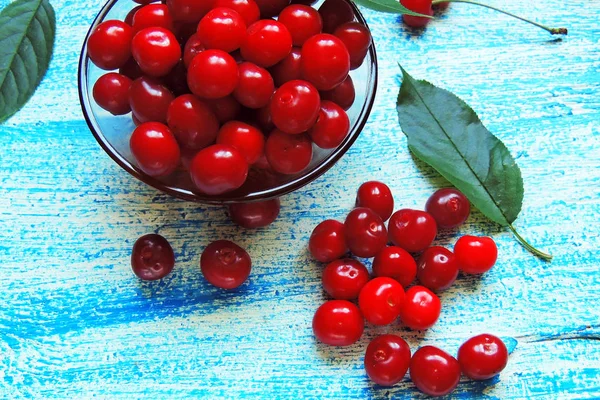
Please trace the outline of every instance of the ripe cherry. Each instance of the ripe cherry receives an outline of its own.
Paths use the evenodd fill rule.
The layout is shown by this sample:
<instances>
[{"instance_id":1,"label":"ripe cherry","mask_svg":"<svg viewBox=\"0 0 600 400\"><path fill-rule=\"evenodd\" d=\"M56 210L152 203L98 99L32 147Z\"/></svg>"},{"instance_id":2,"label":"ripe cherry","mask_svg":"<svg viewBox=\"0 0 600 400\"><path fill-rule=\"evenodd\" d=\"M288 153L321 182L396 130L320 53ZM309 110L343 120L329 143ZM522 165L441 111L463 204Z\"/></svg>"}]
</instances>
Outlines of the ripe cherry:
<instances>
[{"instance_id":1,"label":"ripe cherry","mask_svg":"<svg viewBox=\"0 0 600 400\"><path fill-rule=\"evenodd\" d=\"M136 6L129 11L124 20L124 21L127 25L132 26L133 24L133 17L134 17L136 12L143 7L143 5L139 5L137 6Z\"/></svg>"},{"instance_id":2,"label":"ripe cherry","mask_svg":"<svg viewBox=\"0 0 600 400\"><path fill-rule=\"evenodd\" d=\"M231 95L220 98L210 100L208 104L211 108L215 114L220 123L224 123L233 120L237 118L241 111L241 106Z\"/></svg>"},{"instance_id":3,"label":"ripe cherry","mask_svg":"<svg viewBox=\"0 0 600 400\"><path fill-rule=\"evenodd\" d=\"M501 339L496 336L489 334L482 334L471 338L461 345L458 351L458 360L463 374L474 380L482 380L489 379L497 375L506 367L508 360L508 351L506 346Z\"/></svg>"},{"instance_id":4,"label":"ripe cherry","mask_svg":"<svg viewBox=\"0 0 600 400\"><path fill-rule=\"evenodd\" d=\"M357 342L360 338L364 330L364 321L360 311L357 306L350 302L345 300L332 300L326 302L317 309L313 318L312 326L315 337L320 341L325 344L333 346L349 346Z\"/></svg>"},{"instance_id":5,"label":"ripe cherry","mask_svg":"<svg viewBox=\"0 0 600 400\"><path fill-rule=\"evenodd\" d=\"M244 20L239 13L229 8L221 7L217 7L208 12L202 19L199 24L197 34L206 49L218 49L227 52L231 52L239 48L245 39L246 33L246 25Z\"/></svg>"},{"instance_id":6,"label":"ripe cherry","mask_svg":"<svg viewBox=\"0 0 600 400\"><path fill-rule=\"evenodd\" d=\"M432 16L433 14L432 4L432 0L400 0L400 4L401 4L410 10L422 14ZM431 19L425 17L421 17L406 15L402 15L403 21L407 26L414 28L423 28L429 23Z\"/></svg>"},{"instance_id":7,"label":"ripe cherry","mask_svg":"<svg viewBox=\"0 0 600 400\"><path fill-rule=\"evenodd\" d=\"M300 172L306 168L311 163L313 153L311 140L305 135L290 135L279 130L274 130L267 139L265 149L265 154L269 163L274 170L283 174L295 174Z\"/></svg>"},{"instance_id":8,"label":"ripe cherry","mask_svg":"<svg viewBox=\"0 0 600 400\"><path fill-rule=\"evenodd\" d=\"M276 86L279 87L289 81L302 79L301 66L301 48L292 48L291 52L280 62L273 66L270 70Z\"/></svg>"},{"instance_id":9,"label":"ripe cherry","mask_svg":"<svg viewBox=\"0 0 600 400\"><path fill-rule=\"evenodd\" d=\"M263 107L256 111L255 117L255 121L262 130L264 132L269 132L274 131L275 127L272 121L269 105L265 107Z\"/></svg>"},{"instance_id":10,"label":"ripe cherry","mask_svg":"<svg viewBox=\"0 0 600 400\"><path fill-rule=\"evenodd\" d=\"M230 121L222 126L218 133L217 139L217 143L233 147L242 153L248 164L254 164L264 152L265 140L264 136L260 130L255 127L239 121Z\"/></svg>"},{"instance_id":11,"label":"ripe cherry","mask_svg":"<svg viewBox=\"0 0 600 400\"><path fill-rule=\"evenodd\" d=\"M348 248L346 244L344 230L344 224L335 220L325 220L315 227L309 239L309 251L313 257L318 261L326 263L329 263L341 257L348 252Z\"/></svg>"},{"instance_id":12,"label":"ripe cherry","mask_svg":"<svg viewBox=\"0 0 600 400\"><path fill-rule=\"evenodd\" d=\"M371 33L366 26L357 22L349 22L339 26L335 31L334 35L342 40L346 47L350 55L351 69L356 69L361 66L367 54L372 41Z\"/></svg>"},{"instance_id":13,"label":"ripe cherry","mask_svg":"<svg viewBox=\"0 0 600 400\"><path fill-rule=\"evenodd\" d=\"M279 215L280 209L280 201L278 198L269 200L256 202L231 204L229 207L229 214L232 221L236 224L247 229L253 229L265 227L273 223Z\"/></svg>"},{"instance_id":14,"label":"ripe cherry","mask_svg":"<svg viewBox=\"0 0 600 400\"><path fill-rule=\"evenodd\" d=\"M250 274L252 263L249 254L242 248L233 242L225 240L219 240L208 245L202 253L200 263L201 271L205 279L214 286L224 289L234 289L242 285L247 279Z\"/></svg>"},{"instance_id":15,"label":"ripe cherry","mask_svg":"<svg viewBox=\"0 0 600 400\"><path fill-rule=\"evenodd\" d=\"M170 103L167 113L167 124L181 145L189 149L198 150L203 148L213 143L216 139L219 128L219 123L216 117L210 108L206 103L192 95L188 94L178 97Z\"/></svg>"},{"instance_id":16,"label":"ripe cherry","mask_svg":"<svg viewBox=\"0 0 600 400\"><path fill-rule=\"evenodd\" d=\"M133 28L122 21L114 20L107 20L98 25L89 37L87 45L87 52L90 59L97 67L106 70L112 70L117 69L124 65L129 59L131 55L131 44L133 36Z\"/></svg>"},{"instance_id":17,"label":"ripe cherry","mask_svg":"<svg viewBox=\"0 0 600 400\"><path fill-rule=\"evenodd\" d=\"M221 50L212 49L203 51L195 56L191 62L188 69L188 84L191 91L197 96L208 99L216 99L230 95L235 89L238 83L239 77L238 65L231 55Z\"/></svg>"},{"instance_id":18,"label":"ripe cherry","mask_svg":"<svg viewBox=\"0 0 600 400\"><path fill-rule=\"evenodd\" d=\"M415 279L417 272L417 265L413 257L405 250L396 246L389 246L384 248L376 254L372 264L373 275L379 277L388 277L396 280L404 287L409 286Z\"/></svg>"},{"instance_id":19,"label":"ripe cherry","mask_svg":"<svg viewBox=\"0 0 600 400\"><path fill-rule=\"evenodd\" d=\"M405 293L401 285L396 281L390 278L382 277L377 277L368 282L362 289L359 295L359 307L365 318L369 322L375 325L386 325L390 324L396 320L400 314L401 309L403 305Z\"/></svg>"},{"instance_id":20,"label":"ripe cherry","mask_svg":"<svg viewBox=\"0 0 600 400\"><path fill-rule=\"evenodd\" d=\"M197 23L213 8L214 0L166 0L166 3L174 19L174 20L182 22Z\"/></svg>"},{"instance_id":21,"label":"ripe cherry","mask_svg":"<svg viewBox=\"0 0 600 400\"><path fill-rule=\"evenodd\" d=\"M292 4L284 9L278 16L278 21L286 26L292 37L293 46L301 47L307 39L317 34L321 33L322 27L322 20L318 11L311 7L304 5Z\"/></svg>"},{"instance_id":22,"label":"ripe cherry","mask_svg":"<svg viewBox=\"0 0 600 400\"><path fill-rule=\"evenodd\" d=\"M123 75L127 77L133 81L134 80L144 75L136 61L131 57L124 65L119 68L119 74Z\"/></svg>"},{"instance_id":23,"label":"ripe cherry","mask_svg":"<svg viewBox=\"0 0 600 400\"><path fill-rule=\"evenodd\" d=\"M403 324L413 330L424 330L433 326L437 321L440 315L441 309L441 302L438 296L424 286L412 286L406 291L404 303L400 315L400 319Z\"/></svg>"},{"instance_id":24,"label":"ripe cherry","mask_svg":"<svg viewBox=\"0 0 600 400\"><path fill-rule=\"evenodd\" d=\"M130 146L131 152L136 160L139 168L148 175L154 177L159 177L168 175L176 169L180 162L180 150L175 138L167 126L156 122L148 122L140 125L133 131L130 140Z\"/></svg>"},{"instance_id":25,"label":"ripe cherry","mask_svg":"<svg viewBox=\"0 0 600 400\"><path fill-rule=\"evenodd\" d=\"M163 4L149 4L140 8L133 16L132 21L132 26L135 33L145 28L156 27L161 27L170 31L174 32L174 24L171 15L167 6Z\"/></svg>"},{"instance_id":26,"label":"ripe cherry","mask_svg":"<svg viewBox=\"0 0 600 400\"><path fill-rule=\"evenodd\" d=\"M344 300L353 300L357 299L362 288L366 285L369 280L369 273L366 267L358 261L353 259L339 259L328 264L323 271L322 278L323 288L329 295L335 299Z\"/></svg>"},{"instance_id":27,"label":"ripe cherry","mask_svg":"<svg viewBox=\"0 0 600 400\"><path fill-rule=\"evenodd\" d=\"M343 24L354 20L354 12L348 1L344 0L326 0L318 10L321 15L323 22L323 32L328 33L333 33L337 27Z\"/></svg>"},{"instance_id":28,"label":"ripe cherry","mask_svg":"<svg viewBox=\"0 0 600 400\"><path fill-rule=\"evenodd\" d=\"M467 198L459 191L453 188L444 188L436 191L427 201L425 209L435 220L438 228L453 228L463 224L467 219L470 213L470 204Z\"/></svg>"},{"instance_id":29,"label":"ripe cherry","mask_svg":"<svg viewBox=\"0 0 600 400\"><path fill-rule=\"evenodd\" d=\"M384 224L380 217L372 210L364 207L358 207L351 211L348 215L344 224L345 236L347 244L351 252L357 256L366 258L375 256L378 252L384 248L387 242L387 232Z\"/></svg>"},{"instance_id":30,"label":"ripe cherry","mask_svg":"<svg viewBox=\"0 0 600 400\"><path fill-rule=\"evenodd\" d=\"M268 105L275 88L273 79L267 70L255 64L248 62L243 62L238 65L239 73L239 81L237 86L233 93L234 98L242 105L252 109L256 109L264 107Z\"/></svg>"},{"instance_id":31,"label":"ripe cherry","mask_svg":"<svg viewBox=\"0 0 600 400\"><path fill-rule=\"evenodd\" d=\"M364 361L365 370L370 379L377 384L384 386L392 386L401 381L404 377L409 367L411 356L410 346L400 336L389 334L385 334L374 338L369 344L366 350Z\"/></svg>"},{"instance_id":32,"label":"ripe cherry","mask_svg":"<svg viewBox=\"0 0 600 400\"><path fill-rule=\"evenodd\" d=\"M303 77L314 85L320 90L332 90L346 79L350 70L350 56L343 42L335 36L328 34L319 34L313 36L305 42L302 48L301 57L301 66Z\"/></svg>"},{"instance_id":33,"label":"ripe cherry","mask_svg":"<svg viewBox=\"0 0 600 400\"><path fill-rule=\"evenodd\" d=\"M333 89L328 91L320 91L322 101L323 100L328 100L334 102L347 111L354 103L356 94L355 93L355 88L352 79L349 74L348 77L339 85Z\"/></svg>"},{"instance_id":34,"label":"ripe cherry","mask_svg":"<svg viewBox=\"0 0 600 400\"><path fill-rule=\"evenodd\" d=\"M169 73L178 62L181 56L181 48L174 34L166 29L159 27L153 27L140 30L133 38L131 48L133 57L137 62L143 72L148 75L155 77L160 77Z\"/></svg>"},{"instance_id":35,"label":"ripe cherry","mask_svg":"<svg viewBox=\"0 0 600 400\"><path fill-rule=\"evenodd\" d=\"M198 54L205 50L205 49L200 40L197 34L193 34L187 41L184 48L183 55L184 65L188 68L193 58Z\"/></svg>"},{"instance_id":36,"label":"ripe cherry","mask_svg":"<svg viewBox=\"0 0 600 400\"><path fill-rule=\"evenodd\" d=\"M320 108L320 97L316 88L308 82L300 80L295 80L286 83L276 90L271 99L270 104L271 117L273 122L278 129L289 134L299 134L305 132L313 126L319 116Z\"/></svg>"},{"instance_id":37,"label":"ripe cherry","mask_svg":"<svg viewBox=\"0 0 600 400\"><path fill-rule=\"evenodd\" d=\"M432 290L437 291L443 290L448 288L455 282L459 270L455 255L451 251L440 246L434 246L425 250L418 260L417 265L417 276L422 285Z\"/></svg>"},{"instance_id":38,"label":"ripe cherry","mask_svg":"<svg viewBox=\"0 0 600 400\"><path fill-rule=\"evenodd\" d=\"M200 151L194 158L190 166L190 172L192 180L198 189L202 192L209 195L219 195L241 187L246 180L248 173L248 164L242 153L233 147L225 145L215 144Z\"/></svg>"},{"instance_id":39,"label":"ripe cherry","mask_svg":"<svg viewBox=\"0 0 600 400\"><path fill-rule=\"evenodd\" d=\"M183 61L181 59L166 76L162 77L162 81L164 85L168 87L171 92L177 96L191 93L187 83L187 70Z\"/></svg>"},{"instance_id":40,"label":"ripe cherry","mask_svg":"<svg viewBox=\"0 0 600 400\"><path fill-rule=\"evenodd\" d=\"M126 76L113 72L102 75L95 83L93 89L93 97L97 104L105 110L109 111L112 115L123 115L128 113L132 110L129 104L129 91L132 81Z\"/></svg>"},{"instance_id":41,"label":"ripe cherry","mask_svg":"<svg viewBox=\"0 0 600 400\"><path fill-rule=\"evenodd\" d=\"M132 82L129 91L129 103L134 114L140 122L160 122L165 123L167 120L167 113L169 105L175 98L168 88L155 79L147 77L141 77Z\"/></svg>"},{"instance_id":42,"label":"ripe cherry","mask_svg":"<svg viewBox=\"0 0 600 400\"><path fill-rule=\"evenodd\" d=\"M384 183L377 181L369 181L364 183L359 187L356 200L356 206L369 208L376 212L380 216L383 221L387 221L393 213L394 201L392 193L389 187Z\"/></svg>"},{"instance_id":43,"label":"ripe cherry","mask_svg":"<svg viewBox=\"0 0 600 400\"><path fill-rule=\"evenodd\" d=\"M157 234L149 234L143 236L136 240L132 250L131 261L131 265L134 273L142 280L152 281L161 279L168 275L173 270L175 262L175 258L173 250L168 241L163 237Z\"/></svg>"},{"instance_id":44,"label":"ripe cherry","mask_svg":"<svg viewBox=\"0 0 600 400\"><path fill-rule=\"evenodd\" d=\"M254 0L216 0L214 7L225 7L234 10L240 14L244 20L246 26L249 26L260 19L260 11L257 4Z\"/></svg>"},{"instance_id":45,"label":"ripe cherry","mask_svg":"<svg viewBox=\"0 0 600 400\"><path fill-rule=\"evenodd\" d=\"M286 27L281 22L270 20L260 20L248 27L246 39L241 47L241 54L244 59L265 68L271 67L281 61L288 55L292 48L292 38L290 33Z\"/></svg>"},{"instance_id":46,"label":"ripe cherry","mask_svg":"<svg viewBox=\"0 0 600 400\"><path fill-rule=\"evenodd\" d=\"M479 237L467 235L460 238L454 246L454 251L459 269L468 274L481 274L490 270L496 263L498 252L496 244L492 238L488 237Z\"/></svg>"},{"instance_id":47,"label":"ripe cherry","mask_svg":"<svg viewBox=\"0 0 600 400\"><path fill-rule=\"evenodd\" d=\"M443 396L453 391L459 383L461 373L459 364L457 360L449 354L442 350L433 346L425 346L418 349L413 355L410 364L410 376L412 381L421 392L431 396Z\"/></svg>"},{"instance_id":48,"label":"ripe cherry","mask_svg":"<svg viewBox=\"0 0 600 400\"><path fill-rule=\"evenodd\" d=\"M437 227L435 221L431 215L420 210L402 209L393 214L389 221L388 225L389 239L393 244L406 250L412 253L421 252L431 245L437 234Z\"/></svg>"},{"instance_id":49,"label":"ripe cherry","mask_svg":"<svg viewBox=\"0 0 600 400\"><path fill-rule=\"evenodd\" d=\"M255 0L260 10L261 18L268 18L276 16L286 7L290 4L290 0Z\"/></svg>"},{"instance_id":50,"label":"ripe cherry","mask_svg":"<svg viewBox=\"0 0 600 400\"><path fill-rule=\"evenodd\" d=\"M349 118L345 111L338 105L330 101L322 101L318 119L313 127L307 132L317 146L323 149L332 149L338 147L348 135L350 128L350 123Z\"/></svg>"}]
</instances>

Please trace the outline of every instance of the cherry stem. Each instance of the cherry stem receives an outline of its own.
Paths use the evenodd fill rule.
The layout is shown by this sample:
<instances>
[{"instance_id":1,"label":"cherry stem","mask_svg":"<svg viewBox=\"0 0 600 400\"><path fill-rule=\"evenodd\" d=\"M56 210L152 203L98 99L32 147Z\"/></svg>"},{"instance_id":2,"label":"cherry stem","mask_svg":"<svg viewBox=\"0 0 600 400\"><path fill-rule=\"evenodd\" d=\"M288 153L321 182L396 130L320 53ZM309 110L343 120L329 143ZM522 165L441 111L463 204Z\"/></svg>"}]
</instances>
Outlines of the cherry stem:
<instances>
[{"instance_id":1,"label":"cherry stem","mask_svg":"<svg viewBox=\"0 0 600 400\"><path fill-rule=\"evenodd\" d=\"M436 5L442 3L466 3L480 6L491 9L510 16L520 20L531 24L545 30L553 35L561 34L559 35L567 35L568 31L567 28L551 28L541 24L532 21L511 13L497 8L492 6L475 1L469 0L434 0L431 5Z\"/></svg>"},{"instance_id":2,"label":"cherry stem","mask_svg":"<svg viewBox=\"0 0 600 400\"><path fill-rule=\"evenodd\" d=\"M551 261L553 257L553 256L547 253L545 253L537 249L527 242L516 230L512 224L507 225L519 242L530 252L546 261Z\"/></svg>"}]
</instances>

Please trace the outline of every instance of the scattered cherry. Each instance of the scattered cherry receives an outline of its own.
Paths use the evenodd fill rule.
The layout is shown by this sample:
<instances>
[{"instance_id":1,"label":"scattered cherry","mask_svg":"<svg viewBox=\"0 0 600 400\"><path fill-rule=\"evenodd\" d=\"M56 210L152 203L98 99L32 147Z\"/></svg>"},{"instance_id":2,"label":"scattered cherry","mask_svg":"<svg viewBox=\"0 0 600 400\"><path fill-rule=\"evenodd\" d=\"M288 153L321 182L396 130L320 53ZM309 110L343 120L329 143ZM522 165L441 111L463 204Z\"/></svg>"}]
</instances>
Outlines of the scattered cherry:
<instances>
[{"instance_id":1,"label":"scattered cherry","mask_svg":"<svg viewBox=\"0 0 600 400\"><path fill-rule=\"evenodd\" d=\"M396 320L400 314L403 305L405 293L401 285L393 279L384 277L377 277L366 283L360 292L358 301L360 309L367 321L375 325L386 325L390 324Z\"/></svg>"},{"instance_id":2,"label":"scattered cherry","mask_svg":"<svg viewBox=\"0 0 600 400\"><path fill-rule=\"evenodd\" d=\"M437 295L425 287L416 285L409 288L405 294L405 298L400 315L400 319L403 324L413 330L424 330L433 326L437 321L440 315L441 309L441 301Z\"/></svg>"},{"instance_id":3,"label":"scattered cherry","mask_svg":"<svg viewBox=\"0 0 600 400\"><path fill-rule=\"evenodd\" d=\"M344 224L335 220L325 220L317 225L314 229L309 240L309 251L313 257L318 261L326 263L329 263L341 257L348 252L348 248L346 244L344 229Z\"/></svg>"},{"instance_id":4,"label":"scattered cherry","mask_svg":"<svg viewBox=\"0 0 600 400\"><path fill-rule=\"evenodd\" d=\"M131 46L131 50L133 57L137 62L143 72L149 76L160 77L168 74L179 61L181 54L181 48L174 34L165 28L159 27L151 27L140 30L133 38Z\"/></svg>"},{"instance_id":5,"label":"scattered cherry","mask_svg":"<svg viewBox=\"0 0 600 400\"><path fill-rule=\"evenodd\" d=\"M274 130L269 136L266 142L265 149L265 154L269 163L274 170L282 174L295 174L301 172L310 165L313 153L311 141L307 136L302 134L298 135L292 135L284 133L279 130Z\"/></svg>"},{"instance_id":6,"label":"scattered cherry","mask_svg":"<svg viewBox=\"0 0 600 400\"><path fill-rule=\"evenodd\" d=\"M159 177L168 175L176 169L180 161L180 150L175 138L167 126L156 122L149 122L139 125L133 132L130 139L130 145L131 151L139 166L146 174L155 177Z\"/></svg>"},{"instance_id":7,"label":"scattered cherry","mask_svg":"<svg viewBox=\"0 0 600 400\"><path fill-rule=\"evenodd\" d=\"M320 107L319 115L315 123L308 132L309 135L315 144L322 149L332 149L337 147L342 143L349 133L350 125L349 117L343 109L338 105L330 101L322 101Z\"/></svg>"},{"instance_id":8,"label":"scattered cherry","mask_svg":"<svg viewBox=\"0 0 600 400\"><path fill-rule=\"evenodd\" d=\"M453 228L463 224L467 219L470 213L470 204L467 198L459 191L453 188L444 188L436 191L427 201L425 209L435 220L438 228Z\"/></svg>"},{"instance_id":9,"label":"scattered cherry","mask_svg":"<svg viewBox=\"0 0 600 400\"><path fill-rule=\"evenodd\" d=\"M451 286L457 278L459 270L457 261L455 255L449 250L440 246L432 246L424 251L417 261L417 276L422 285L432 290L437 291L444 290Z\"/></svg>"},{"instance_id":10,"label":"scattered cherry","mask_svg":"<svg viewBox=\"0 0 600 400\"><path fill-rule=\"evenodd\" d=\"M214 142L219 131L219 123L215 115L209 106L204 102L191 94L187 94L178 97L172 101L168 108L167 115L167 124L181 145L189 149L199 150L206 147Z\"/></svg>"},{"instance_id":11,"label":"scattered cherry","mask_svg":"<svg viewBox=\"0 0 600 400\"><path fill-rule=\"evenodd\" d=\"M259 20L248 27L245 40L241 47L241 54L243 58L262 67L267 68L276 64L285 58L290 52L292 48L292 38L290 33L286 27L281 22L270 20Z\"/></svg>"},{"instance_id":12,"label":"scattered cherry","mask_svg":"<svg viewBox=\"0 0 600 400\"><path fill-rule=\"evenodd\" d=\"M461 345L458 351L458 360L463 374L472 379L477 380L482 380L489 379L497 375L506 367L508 360L508 351L506 346L501 339L496 336L489 334L482 334L471 338Z\"/></svg>"},{"instance_id":13,"label":"scattered cherry","mask_svg":"<svg viewBox=\"0 0 600 400\"><path fill-rule=\"evenodd\" d=\"M98 25L89 37L87 45L87 53L92 62L98 67L105 70L113 70L122 67L129 59L131 55L131 44L133 36L133 28L122 21L114 20L107 20Z\"/></svg>"},{"instance_id":14,"label":"scattered cherry","mask_svg":"<svg viewBox=\"0 0 600 400\"><path fill-rule=\"evenodd\" d=\"M95 82L93 89L93 98L100 107L114 115L123 115L128 113L132 110L129 104L129 91L132 81L127 77L118 73L111 72L103 75Z\"/></svg>"},{"instance_id":15,"label":"scattered cherry","mask_svg":"<svg viewBox=\"0 0 600 400\"><path fill-rule=\"evenodd\" d=\"M410 364L410 376L412 381L421 392L431 396L443 396L453 391L459 383L461 371L458 361L448 353L434 346L425 346L418 349L413 355Z\"/></svg>"},{"instance_id":16,"label":"scattered cherry","mask_svg":"<svg viewBox=\"0 0 600 400\"><path fill-rule=\"evenodd\" d=\"M217 138L217 143L219 144L228 145L240 151L245 158L248 164L254 164L264 152L265 140L264 136L260 130L255 127L239 121L230 121L223 125L219 131Z\"/></svg>"},{"instance_id":17,"label":"scattered cherry","mask_svg":"<svg viewBox=\"0 0 600 400\"><path fill-rule=\"evenodd\" d=\"M400 0L400 3L408 9L414 12L426 15L433 16L432 0ZM402 15L403 21L407 26L414 28L423 28L430 22L431 18L413 16L407 15Z\"/></svg>"},{"instance_id":18,"label":"scattered cherry","mask_svg":"<svg viewBox=\"0 0 600 400\"><path fill-rule=\"evenodd\" d=\"M280 200L278 199L246 203L238 203L229 205L229 214L232 221L241 227L248 229L253 229L265 227L273 223L279 215L280 209Z\"/></svg>"},{"instance_id":19,"label":"scattered cherry","mask_svg":"<svg viewBox=\"0 0 600 400\"><path fill-rule=\"evenodd\" d=\"M335 299L344 300L353 300L357 299L362 288L366 285L369 280L369 273L366 267L359 261L352 259L339 259L328 264L323 271L322 278L323 288L329 295Z\"/></svg>"},{"instance_id":20,"label":"scattered cherry","mask_svg":"<svg viewBox=\"0 0 600 400\"><path fill-rule=\"evenodd\" d=\"M164 237L157 234L148 234L137 239L132 249L131 264L133 271L140 279L150 281L158 280L163 278L169 274L173 270L175 262L175 258L173 250L170 244Z\"/></svg>"},{"instance_id":21,"label":"scattered cherry","mask_svg":"<svg viewBox=\"0 0 600 400\"><path fill-rule=\"evenodd\" d=\"M431 215L423 211L408 209L401 209L393 214L390 219L388 225L389 239L395 245L404 249L412 253L421 252L431 245L437 234L437 227L435 221Z\"/></svg>"},{"instance_id":22,"label":"scattered cherry","mask_svg":"<svg viewBox=\"0 0 600 400\"><path fill-rule=\"evenodd\" d=\"M344 224L344 229L346 241L349 248L352 253L359 257L374 257L380 250L384 248L387 242L387 232L384 224L380 217L373 210L362 207L358 207L351 211L348 215Z\"/></svg>"},{"instance_id":23,"label":"scattered cherry","mask_svg":"<svg viewBox=\"0 0 600 400\"><path fill-rule=\"evenodd\" d=\"M202 192L209 195L219 195L241 187L246 180L248 173L248 164L243 154L233 147L219 144L214 144L200 151L194 158L190 166L190 172L192 180L198 189Z\"/></svg>"},{"instance_id":24,"label":"scattered cherry","mask_svg":"<svg viewBox=\"0 0 600 400\"><path fill-rule=\"evenodd\" d=\"M188 84L191 91L197 96L208 99L216 99L230 95L235 89L238 83L239 77L238 67L236 61L227 53L221 50L212 49L203 51L196 55L192 60L188 69Z\"/></svg>"},{"instance_id":25,"label":"scattered cherry","mask_svg":"<svg viewBox=\"0 0 600 400\"><path fill-rule=\"evenodd\" d=\"M345 300L329 300L318 308L313 318L312 326L315 337L320 341L325 344L333 346L348 346L357 342L360 338L364 330L364 321L361 312L357 306L350 302Z\"/></svg>"},{"instance_id":26,"label":"scattered cherry","mask_svg":"<svg viewBox=\"0 0 600 400\"><path fill-rule=\"evenodd\" d=\"M249 254L242 248L233 242L225 240L221 240L210 243L202 253L200 263L201 271L205 279L214 286L224 289L234 289L242 285L247 279L250 274L252 263Z\"/></svg>"},{"instance_id":27,"label":"scattered cherry","mask_svg":"<svg viewBox=\"0 0 600 400\"><path fill-rule=\"evenodd\" d=\"M417 271L417 265L413 257L405 250L396 246L389 246L384 248L374 256L372 265L373 275L377 277L388 277L396 280L404 287L408 286L413 282L416 277Z\"/></svg>"},{"instance_id":28,"label":"scattered cherry","mask_svg":"<svg viewBox=\"0 0 600 400\"><path fill-rule=\"evenodd\" d=\"M203 46L207 49L216 49L231 52L241 47L246 35L246 25L242 16L237 12L229 8L223 7L217 7L208 12L202 19L199 24L197 34Z\"/></svg>"},{"instance_id":29,"label":"scattered cherry","mask_svg":"<svg viewBox=\"0 0 600 400\"><path fill-rule=\"evenodd\" d=\"M293 45L300 47L311 37L322 32L322 20L318 11L311 7L304 5L292 4L281 11L278 17L278 21L285 25L290 33L292 38Z\"/></svg>"},{"instance_id":30,"label":"scattered cherry","mask_svg":"<svg viewBox=\"0 0 600 400\"><path fill-rule=\"evenodd\" d=\"M319 34L311 37L303 44L301 55L301 66L303 77L314 85L318 90L332 90L346 79L350 70L350 57L345 45L339 38L330 34Z\"/></svg>"},{"instance_id":31,"label":"scattered cherry","mask_svg":"<svg viewBox=\"0 0 600 400\"><path fill-rule=\"evenodd\" d=\"M377 181L369 181L362 184L359 188L357 193L356 204L357 207L364 207L369 208L378 214L383 221L387 221L393 213L394 201L392 193L389 187L384 183Z\"/></svg>"},{"instance_id":32,"label":"scattered cherry","mask_svg":"<svg viewBox=\"0 0 600 400\"><path fill-rule=\"evenodd\" d=\"M454 246L454 253L460 270L468 274L481 274L490 270L496 262L498 253L496 244L492 238L488 237L480 237L465 235L458 240Z\"/></svg>"},{"instance_id":33,"label":"scattered cherry","mask_svg":"<svg viewBox=\"0 0 600 400\"><path fill-rule=\"evenodd\" d=\"M276 127L280 130L289 134L299 134L305 132L313 126L319 116L320 108L320 97L316 88L308 82L301 80L288 81L273 93L270 103L270 109L272 120Z\"/></svg>"},{"instance_id":34,"label":"scattered cherry","mask_svg":"<svg viewBox=\"0 0 600 400\"><path fill-rule=\"evenodd\" d=\"M411 356L411 352L409 346L404 339L396 335L388 334L377 336L372 340L367 347L364 359L364 364L365 370L370 379L377 384L384 386L392 386L401 381L405 376L410 364Z\"/></svg>"}]
</instances>

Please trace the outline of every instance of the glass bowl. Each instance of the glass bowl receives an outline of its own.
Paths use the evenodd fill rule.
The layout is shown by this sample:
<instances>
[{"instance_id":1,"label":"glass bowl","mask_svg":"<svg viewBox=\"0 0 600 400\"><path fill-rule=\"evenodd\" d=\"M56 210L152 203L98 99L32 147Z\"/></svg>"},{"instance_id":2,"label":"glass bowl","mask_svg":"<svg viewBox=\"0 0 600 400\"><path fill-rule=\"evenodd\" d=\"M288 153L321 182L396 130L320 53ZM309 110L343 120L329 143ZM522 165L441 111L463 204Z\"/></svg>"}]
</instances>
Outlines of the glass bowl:
<instances>
[{"instance_id":1,"label":"glass bowl","mask_svg":"<svg viewBox=\"0 0 600 400\"><path fill-rule=\"evenodd\" d=\"M118 19L122 21L135 4L130 0L110 0L104 5L88 31L80 56L78 76L79 95L84 116L91 131L100 145L113 160L133 176L145 183L165 193L184 200L213 204L227 204L265 200L279 197L301 188L319 177L332 167L354 143L366 123L374 102L377 84L377 62L375 46L371 46L364 63L350 74L355 86L356 98L351 108L347 111L350 121L350 132L341 145L334 149L324 150L313 145L314 153L310 165L301 172L293 175L284 175L255 169L251 169L246 183L238 189L218 196L212 196L201 193L195 187L187 171L182 168L167 177L157 178L149 176L137 167L129 147L129 138L135 127L130 114L118 116L114 116L101 108L95 103L92 93L93 86L97 79L106 72L93 65L87 56L87 41L92 31L105 20ZM350 2L358 22L367 25L360 11ZM318 7L323 1L319 1L314 7Z\"/></svg>"}]
</instances>

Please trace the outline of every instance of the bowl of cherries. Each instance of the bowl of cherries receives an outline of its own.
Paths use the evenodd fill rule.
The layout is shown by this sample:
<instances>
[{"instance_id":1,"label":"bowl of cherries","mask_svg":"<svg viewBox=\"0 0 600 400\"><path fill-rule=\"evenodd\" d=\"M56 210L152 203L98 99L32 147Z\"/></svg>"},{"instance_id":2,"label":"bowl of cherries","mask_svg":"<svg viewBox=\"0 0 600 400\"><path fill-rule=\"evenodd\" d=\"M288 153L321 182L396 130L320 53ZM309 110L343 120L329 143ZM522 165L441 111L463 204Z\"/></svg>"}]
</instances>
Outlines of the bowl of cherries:
<instances>
[{"instance_id":1,"label":"bowl of cherries","mask_svg":"<svg viewBox=\"0 0 600 400\"><path fill-rule=\"evenodd\" d=\"M227 204L273 199L293 191L311 182L332 167L353 144L366 123L374 101L377 83L376 53L366 21L357 8L348 0L305 1L273 0L168 0L161 2L142 0L110 0L102 9L91 26L82 49L79 67L79 92L83 112L90 129L101 146L114 161L136 178L166 193L182 199L206 203Z\"/></svg>"}]
</instances>

